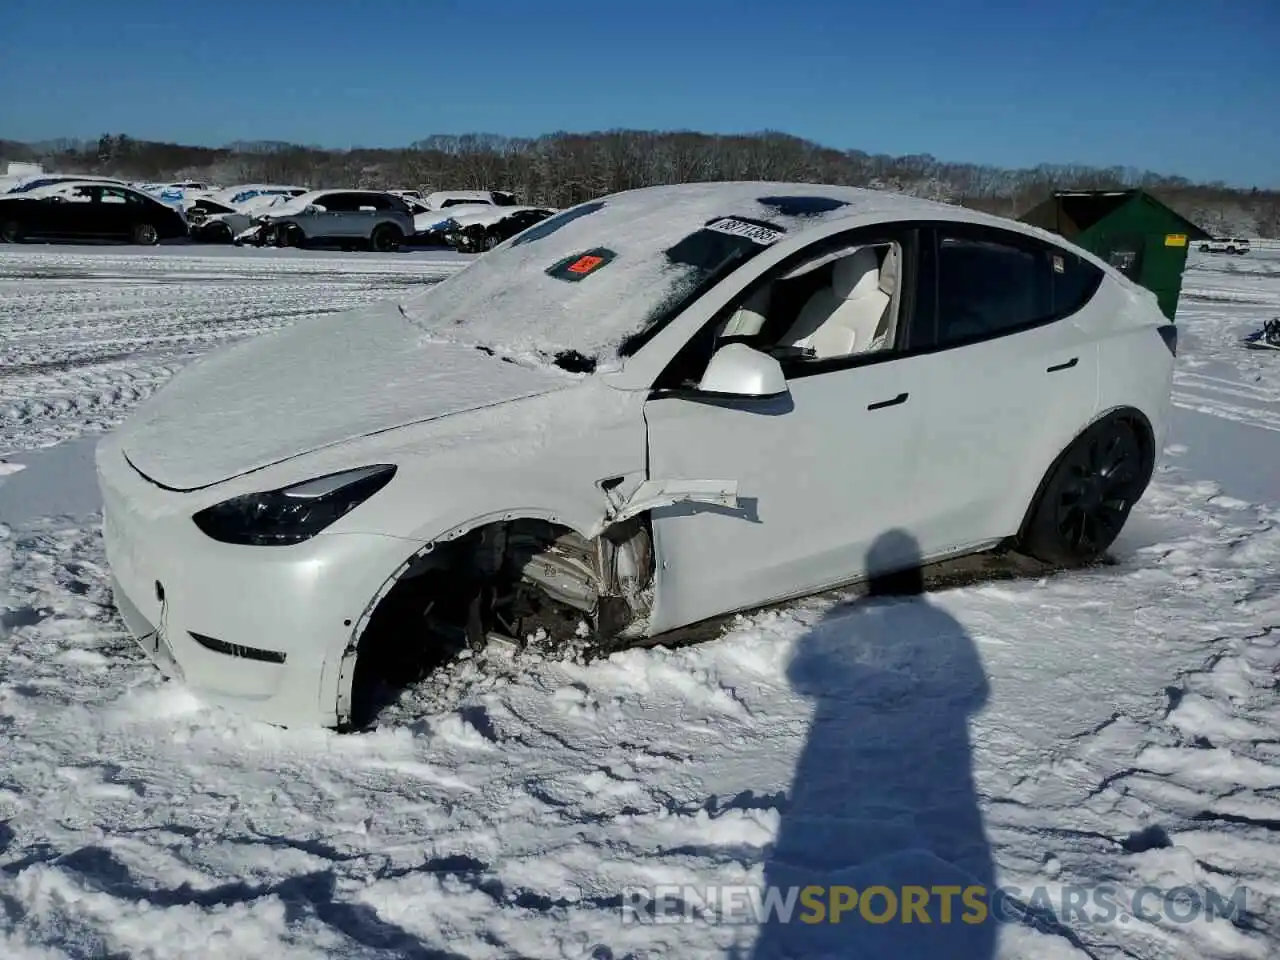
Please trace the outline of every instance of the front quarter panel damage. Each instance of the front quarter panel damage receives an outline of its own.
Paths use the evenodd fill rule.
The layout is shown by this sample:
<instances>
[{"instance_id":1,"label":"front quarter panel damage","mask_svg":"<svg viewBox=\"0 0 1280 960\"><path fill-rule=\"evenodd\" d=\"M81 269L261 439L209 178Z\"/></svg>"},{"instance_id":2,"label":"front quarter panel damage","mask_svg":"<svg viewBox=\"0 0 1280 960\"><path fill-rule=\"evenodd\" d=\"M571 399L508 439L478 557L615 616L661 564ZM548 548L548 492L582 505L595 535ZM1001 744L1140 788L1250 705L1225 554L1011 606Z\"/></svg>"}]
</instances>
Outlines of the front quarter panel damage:
<instances>
[{"instance_id":1,"label":"front quarter panel damage","mask_svg":"<svg viewBox=\"0 0 1280 960\"><path fill-rule=\"evenodd\" d=\"M336 704L341 727L359 721L362 693L361 667L376 645L405 684L432 667L433 656L480 645L497 635L518 642L540 632L590 648L644 633L652 595L654 559L647 517L621 514L618 489L634 491L645 481L645 433L640 396L612 389L589 377L579 387L398 431L394 443L369 444L368 454L347 448L344 460L375 458L399 464L396 477L383 493L334 525L331 535L376 531L401 537L406 547L404 562L386 574L381 588L353 618L347 644L328 658L321 696Z\"/></svg>"}]
</instances>

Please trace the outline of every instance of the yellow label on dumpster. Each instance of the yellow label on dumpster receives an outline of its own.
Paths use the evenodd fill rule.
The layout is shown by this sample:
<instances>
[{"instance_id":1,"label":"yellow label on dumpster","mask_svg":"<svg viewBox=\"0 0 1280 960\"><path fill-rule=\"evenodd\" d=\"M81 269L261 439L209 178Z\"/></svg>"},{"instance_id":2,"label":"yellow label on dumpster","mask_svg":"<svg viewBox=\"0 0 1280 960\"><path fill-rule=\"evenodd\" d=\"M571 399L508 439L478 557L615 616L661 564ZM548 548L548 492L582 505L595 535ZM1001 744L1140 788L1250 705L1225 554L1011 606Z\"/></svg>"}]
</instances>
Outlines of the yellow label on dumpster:
<instances>
[{"instance_id":1,"label":"yellow label on dumpster","mask_svg":"<svg viewBox=\"0 0 1280 960\"><path fill-rule=\"evenodd\" d=\"M1165 246L1174 247L1183 247L1187 245L1187 235L1181 234L1169 234L1165 236Z\"/></svg>"}]
</instances>

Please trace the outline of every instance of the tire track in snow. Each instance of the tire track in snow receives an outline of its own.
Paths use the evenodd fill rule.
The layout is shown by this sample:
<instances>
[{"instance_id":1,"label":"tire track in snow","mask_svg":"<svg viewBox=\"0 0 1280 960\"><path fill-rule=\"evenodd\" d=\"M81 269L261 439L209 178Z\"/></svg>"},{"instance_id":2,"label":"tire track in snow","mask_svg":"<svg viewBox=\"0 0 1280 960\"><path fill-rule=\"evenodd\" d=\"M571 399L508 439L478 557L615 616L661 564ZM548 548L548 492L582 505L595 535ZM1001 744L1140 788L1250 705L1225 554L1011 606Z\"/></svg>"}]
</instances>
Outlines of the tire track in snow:
<instances>
[{"instance_id":1,"label":"tire track in snow","mask_svg":"<svg viewBox=\"0 0 1280 960\"><path fill-rule=\"evenodd\" d=\"M1017 731L999 739L1002 748L1024 753L1024 759L990 781L987 829L1005 854L1006 882L1026 889L1049 883L1118 887L1126 925L1074 930L1098 956L1266 956L1266 944L1280 934L1280 888L1264 864L1280 862L1280 764L1280 709L1273 696L1280 676L1280 597L1267 586L1269 566L1280 552L1280 513L1218 496L1215 485L1158 481L1137 511L1191 533L1136 547L1110 575L1075 577L1037 608L1046 621L1067 605L1106 612L1099 629L1082 630L1081 644L1053 635L1051 648L1038 647L1039 669L1072 671L1071 658L1100 660L1097 681L1106 689L1101 671L1112 669L1137 678L1159 661L1188 663L1162 679L1153 671L1147 697L1106 696L1107 716L1059 743L1034 762ZM1134 916L1128 897L1145 886L1166 890L1179 886L1217 889L1224 899L1246 886L1245 911L1233 920L1151 923Z\"/></svg>"},{"instance_id":2,"label":"tire track in snow","mask_svg":"<svg viewBox=\"0 0 1280 960\"><path fill-rule=\"evenodd\" d=\"M116 426L134 405L151 395L185 364L210 349L317 316L350 309L438 281L467 261L436 261L411 255L392 258L232 256L169 254L65 253L56 247L0 250L0 451L11 452L53 443Z\"/></svg>"},{"instance_id":3,"label":"tire track in snow","mask_svg":"<svg viewBox=\"0 0 1280 960\"><path fill-rule=\"evenodd\" d=\"M1177 407L1274 432L1280 431L1280 388L1270 385L1276 382L1274 375L1264 380L1262 371L1253 382L1243 378L1248 368L1239 368L1242 376L1236 379L1198 372L1193 368L1175 370L1172 403Z\"/></svg>"},{"instance_id":4,"label":"tire track in snow","mask_svg":"<svg viewBox=\"0 0 1280 960\"><path fill-rule=\"evenodd\" d=\"M1223 263L1202 257L1189 262L1176 321L1182 333L1172 399L1176 407L1273 432L1280 431L1280 367L1272 353L1245 349L1238 341L1280 312L1280 262L1261 258L1251 263Z\"/></svg>"},{"instance_id":5,"label":"tire track in snow","mask_svg":"<svg viewBox=\"0 0 1280 960\"><path fill-rule=\"evenodd\" d=\"M1272 410L1232 403L1218 399L1180 391L1175 391L1173 395L1173 405L1179 408L1197 412L1273 432L1280 432L1280 409Z\"/></svg>"}]
</instances>

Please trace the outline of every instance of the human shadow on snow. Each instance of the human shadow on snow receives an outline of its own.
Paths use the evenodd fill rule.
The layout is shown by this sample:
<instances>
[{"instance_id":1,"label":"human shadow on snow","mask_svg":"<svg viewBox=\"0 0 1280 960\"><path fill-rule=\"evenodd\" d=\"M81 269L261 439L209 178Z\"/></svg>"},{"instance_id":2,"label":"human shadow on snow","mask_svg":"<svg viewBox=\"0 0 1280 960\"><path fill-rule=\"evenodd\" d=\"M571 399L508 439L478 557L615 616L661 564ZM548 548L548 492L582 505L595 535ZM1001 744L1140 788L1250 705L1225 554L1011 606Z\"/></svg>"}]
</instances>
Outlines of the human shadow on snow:
<instances>
[{"instance_id":1,"label":"human shadow on snow","mask_svg":"<svg viewBox=\"0 0 1280 960\"><path fill-rule=\"evenodd\" d=\"M989 906L995 871L972 774L969 720L988 700L988 684L974 642L955 619L925 598L919 546L909 533L893 530L879 537L869 552L870 569L880 568L879 558L915 557L916 568L870 581L867 598L836 607L797 643L787 674L795 690L813 700L814 712L807 740L797 764L776 841L766 856L764 882L785 900L789 888L824 887L814 901L825 905L825 917L799 898L789 919L766 914L751 955L754 960L827 956L897 960L988 960L995 954L996 932L992 917L975 924L978 912L965 905L961 891L981 886L981 902ZM860 898L831 923L831 887L852 887ZM928 924L918 910L904 923L905 887L928 892L923 905ZM888 888L896 905L881 892L862 902L870 887ZM944 917L943 899L950 899L950 919Z\"/></svg>"}]
</instances>

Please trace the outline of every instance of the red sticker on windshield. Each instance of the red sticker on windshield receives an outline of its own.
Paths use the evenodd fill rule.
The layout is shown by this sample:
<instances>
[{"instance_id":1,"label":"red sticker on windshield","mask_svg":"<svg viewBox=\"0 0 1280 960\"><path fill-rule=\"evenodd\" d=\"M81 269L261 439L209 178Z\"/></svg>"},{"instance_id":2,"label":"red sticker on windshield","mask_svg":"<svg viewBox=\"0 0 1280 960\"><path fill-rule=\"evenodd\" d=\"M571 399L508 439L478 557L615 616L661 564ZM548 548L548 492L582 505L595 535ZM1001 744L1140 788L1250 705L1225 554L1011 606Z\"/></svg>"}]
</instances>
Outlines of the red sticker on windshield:
<instances>
[{"instance_id":1,"label":"red sticker on windshield","mask_svg":"<svg viewBox=\"0 0 1280 960\"><path fill-rule=\"evenodd\" d=\"M590 255L584 255L570 265L566 268L568 272L580 275L587 274L601 265L605 261L602 257Z\"/></svg>"}]
</instances>

